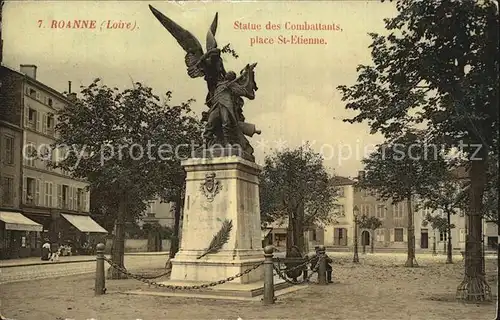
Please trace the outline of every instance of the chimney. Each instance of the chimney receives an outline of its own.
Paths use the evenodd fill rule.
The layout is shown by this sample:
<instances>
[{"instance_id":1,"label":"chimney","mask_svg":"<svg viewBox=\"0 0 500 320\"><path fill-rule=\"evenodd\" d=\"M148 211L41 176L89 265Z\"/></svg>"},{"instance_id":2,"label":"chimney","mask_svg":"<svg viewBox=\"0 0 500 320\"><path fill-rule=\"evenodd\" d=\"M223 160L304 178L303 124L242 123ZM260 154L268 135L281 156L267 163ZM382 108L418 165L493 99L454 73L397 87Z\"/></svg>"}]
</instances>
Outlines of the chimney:
<instances>
[{"instance_id":1,"label":"chimney","mask_svg":"<svg viewBox=\"0 0 500 320\"><path fill-rule=\"evenodd\" d=\"M36 80L36 75L37 67L36 65L26 64L21 64L20 67L20 72L23 73L29 77Z\"/></svg>"},{"instance_id":2,"label":"chimney","mask_svg":"<svg viewBox=\"0 0 500 320\"><path fill-rule=\"evenodd\" d=\"M358 181L360 181L364 180L365 176L365 171L359 171L358 174Z\"/></svg>"},{"instance_id":3,"label":"chimney","mask_svg":"<svg viewBox=\"0 0 500 320\"><path fill-rule=\"evenodd\" d=\"M73 82L69 81L68 82L68 93L71 94L72 93L71 88L71 83Z\"/></svg>"}]
</instances>

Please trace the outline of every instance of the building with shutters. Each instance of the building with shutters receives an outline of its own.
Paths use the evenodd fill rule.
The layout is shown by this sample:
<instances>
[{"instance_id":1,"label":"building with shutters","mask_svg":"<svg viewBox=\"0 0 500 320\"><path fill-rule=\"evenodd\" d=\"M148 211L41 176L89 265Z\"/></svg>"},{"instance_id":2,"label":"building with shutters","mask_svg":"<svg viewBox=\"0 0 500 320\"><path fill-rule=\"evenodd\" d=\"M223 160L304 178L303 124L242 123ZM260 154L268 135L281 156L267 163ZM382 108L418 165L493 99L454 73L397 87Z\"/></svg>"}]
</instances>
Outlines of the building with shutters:
<instances>
[{"instance_id":1,"label":"building with shutters","mask_svg":"<svg viewBox=\"0 0 500 320\"><path fill-rule=\"evenodd\" d=\"M1 209L5 212L18 212L17 222L12 221L12 213L7 214L11 217L10 222L3 221L3 233L2 242L4 258L20 257L39 254L43 239L48 238L52 244L65 244L70 243L75 251L92 243L95 236L107 232L89 217L89 194L86 182L72 178L70 173L49 167L47 162L59 154L50 147L54 142L57 134L55 130L57 110L64 108L71 102L67 97L37 80L37 67L33 65L21 65L19 72L1 65L0 78L2 85L0 99L2 127L0 129L2 136L3 163L13 163L8 167L2 166L2 194ZM1 220L8 220L5 213ZM33 226L28 228L29 220ZM14 232L12 228L20 229Z\"/></svg>"},{"instance_id":2,"label":"building with shutters","mask_svg":"<svg viewBox=\"0 0 500 320\"><path fill-rule=\"evenodd\" d=\"M359 240L359 245L369 247L373 238L375 251L382 249L387 249L397 251L406 251L408 243L408 206L406 202L401 202L393 204L391 200L383 201L379 199L376 195L365 189L354 188L354 206L359 209L359 215L375 216L382 220L382 227L376 230L372 238L372 230L360 229L358 234ZM419 208L418 204L422 202L416 197L412 203L415 236L415 247L417 251L424 252L432 252L436 247L436 252L441 253L445 253L448 234L432 228L430 224L423 223L428 213L432 216L440 216L446 219L446 214L441 210L435 210ZM457 210L457 214L451 216L451 223L455 226L451 230L451 236L452 248L457 253L465 249L465 244L467 231L466 216L464 211ZM466 173L456 170L454 173L457 179L457 193L462 187L462 182L466 177ZM483 227L486 238L487 234L487 225L485 220ZM361 170L358 176L358 180L363 178L364 173Z\"/></svg>"},{"instance_id":3,"label":"building with shutters","mask_svg":"<svg viewBox=\"0 0 500 320\"><path fill-rule=\"evenodd\" d=\"M354 203L354 189L355 181L349 178L340 176L335 176L331 182L337 187L338 192L337 205L332 213L335 215L335 223L325 227L324 241L324 245L331 248L346 248L351 247L353 243L354 227L353 221L354 221L353 211Z\"/></svg>"}]
</instances>

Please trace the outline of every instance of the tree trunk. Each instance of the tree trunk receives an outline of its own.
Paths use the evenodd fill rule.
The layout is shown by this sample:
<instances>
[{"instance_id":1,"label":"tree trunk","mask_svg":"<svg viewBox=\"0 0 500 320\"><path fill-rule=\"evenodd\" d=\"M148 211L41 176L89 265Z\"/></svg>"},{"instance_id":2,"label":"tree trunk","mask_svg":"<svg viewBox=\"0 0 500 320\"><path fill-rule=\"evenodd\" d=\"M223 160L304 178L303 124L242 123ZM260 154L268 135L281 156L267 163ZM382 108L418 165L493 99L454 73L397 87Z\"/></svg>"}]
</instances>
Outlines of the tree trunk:
<instances>
[{"instance_id":1,"label":"tree trunk","mask_svg":"<svg viewBox=\"0 0 500 320\"><path fill-rule=\"evenodd\" d=\"M481 159L470 160L471 166L470 175L470 205L468 218L468 226L466 243L465 275L464 279L457 289L457 297L464 300L471 301L478 301L491 300L491 289L485 279L482 269L482 248L481 244L482 234L482 200L486 182L487 156L487 151L483 145L478 155L475 156Z\"/></svg>"},{"instance_id":2,"label":"tree trunk","mask_svg":"<svg viewBox=\"0 0 500 320\"><path fill-rule=\"evenodd\" d=\"M450 212L447 212L447 223L448 227L447 230L448 234L447 248L447 259L446 263L448 264L452 264L453 263L452 256L452 246L451 223L451 216Z\"/></svg>"},{"instance_id":3,"label":"tree trunk","mask_svg":"<svg viewBox=\"0 0 500 320\"><path fill-rule=\"evenodd\" d=\"M372 230L371 237L370 250L373 255L374 252L374 236L375 230Z\"/></svg>"},{"instance_id":4,"label":"tree trunk","mask_svg":"<svg viewBox=\"0 0 500 320\"><path fill-rule=\"evenodd\" d=\"M290 207L288 209L289 213L288 214L289 222L288 220L287 242L287 246L286 250L287 256L290 254L290 250L292 246L297 246L304 255L305 247L304 231L303 220L304 222L303 213L303 204L298 204L294 198L290 203Z\"/></svg>"},{"instance_id":5,"label":"tree trunk","mask_svg":"<svg viewBox=\"0 0 500 320\"><path fill-rule=\"evenodd\" d=\"M117 216L115 222L115 236L113 240L112 250L111 255L111 260L117 265L125 269L124 262L125 233L125 224L127 212L127 204L126 200L120 200ZM126 279L127 276L114 268L110 266L108 269L107 279Z\"/></svg>"},{"instance_id":6,"label":"tree trunk","mask_svg":"<svg viewBox=\"0 0 500 320\"><path fill-rule=\"evenodd\" d=\"M179 251L179 249L180 243L179 245L180 226L181 214L182 206L184 201L183 197L179 194L179 195L174 203L174 222L173 233L171 238L171 242L169 255L169 259L173 259L178 251Z\"/></svg>"},{"instance_id":7,"label":"tree trunk","mask_svg":"<svg viewBox=\"0 0 500 320\"><path fill-rule=\"evenodd\" d=\"M433 243L432 252L433 255L437 255L436 248L436 234L434 229L433 239Z\"/></svg>"},{"instance_id":8,"label":"tree trunk","mask_svg":"<svg viewBox=\"0 0 500 320\"><path fill-rule=\"evenodd\" d=\"M408 220L408 229L407 242L408 246L407 253L407 260L405 264L406 267L411 267L418 266L415 257L414 231L413 212L411 196L408 196L407 200Z\"/></svg>"},{"instance_id":9,"label":"tree trunk","mask_svg":"<svg viewBox=\"0 0 500 320\"><path fill-rule=\"evenodd\" d=\"M299 249L300 249L302 254L306 253L306 241L309 241L309 239L305 239L304 232L305 232L304 223L305 218L304 215L304 205L302 201L301 202L297 207L296 218L297 245L296 244Z\"/></svg>"}]
</instances>

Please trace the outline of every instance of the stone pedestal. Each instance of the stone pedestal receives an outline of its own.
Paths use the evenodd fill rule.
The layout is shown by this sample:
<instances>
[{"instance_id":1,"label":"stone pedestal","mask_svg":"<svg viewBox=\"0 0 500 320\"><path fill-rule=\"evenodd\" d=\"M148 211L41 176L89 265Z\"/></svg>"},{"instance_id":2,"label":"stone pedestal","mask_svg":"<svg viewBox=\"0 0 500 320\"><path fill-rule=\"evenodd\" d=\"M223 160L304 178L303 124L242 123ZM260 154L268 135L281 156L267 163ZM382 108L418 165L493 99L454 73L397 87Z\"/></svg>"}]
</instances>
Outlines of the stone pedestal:
<instances>
[{"instance_id":1,"label":"stone pedestal","mask_svg":"<svg viewBox=\"0 0 500 320\"><path fill-rule=\"evenodd\" d=\"M180 249L172 261L172 270L169 282L188 282L205 283L221 280L237 274L263 261L263 254L261 233L258 176L262 168L254 163L237 156L189 159L181 163L187 172L186 183L186 190ZM218 233L226 219L232 221L232 229L229 235L229 240L218 253L212 253L198 259L208 247L214 236ZM249 284L263 281L263 266L255 270L230 282L236 284Z\"/></svg>"}]
</instances>

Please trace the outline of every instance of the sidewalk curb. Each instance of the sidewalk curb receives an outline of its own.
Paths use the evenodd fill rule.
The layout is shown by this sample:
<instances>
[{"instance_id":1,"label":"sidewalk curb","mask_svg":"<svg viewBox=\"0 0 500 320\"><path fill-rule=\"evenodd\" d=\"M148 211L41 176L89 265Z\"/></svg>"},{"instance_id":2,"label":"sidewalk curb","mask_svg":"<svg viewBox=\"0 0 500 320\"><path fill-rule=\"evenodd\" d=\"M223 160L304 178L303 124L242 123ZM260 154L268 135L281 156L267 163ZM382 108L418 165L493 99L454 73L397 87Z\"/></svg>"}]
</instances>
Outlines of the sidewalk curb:
<instances>
[{"instance_id":1,"label":"sidewalk curb","mask_svg":"<svg viewBox=\"0 0 500 320\"><path fill-rule=\"evenodd\" d=\"M39 262L20 264L13 264L4 266L0 266L0 270L3 269L17 267L31 266L46 265L65 264L73 263L86 262L92 262L97 260L94 258L92 259L79 260L65 261L45 262Z\"/></svg>"},{"instance_id":2,"label":"sidewalk curb","mask_svg":"<svg viewBox=\"0 0 500 320\"><path fill-rule=\"evenodd\" d=\"M46 262L38 262L22 263L5 265L5 266L0 265L0 270L10 268L17 267L32 266L47 265L64 264L84 262L92 262L96 261L95 255L91 257L93 258L90 258L79 260L62 261ZM125 253L125 256L168 256L170 252L151 252L153 253L147 252L139 252L135 253ZM111 258L110 254L106 254L106 257Z\"/></svg>"}]
</instances>

